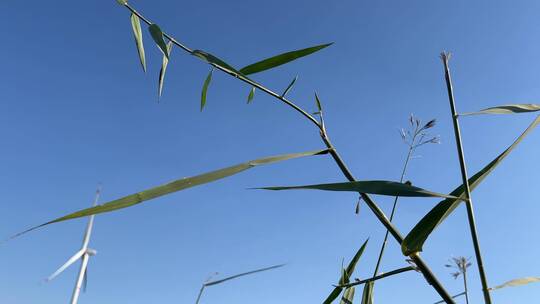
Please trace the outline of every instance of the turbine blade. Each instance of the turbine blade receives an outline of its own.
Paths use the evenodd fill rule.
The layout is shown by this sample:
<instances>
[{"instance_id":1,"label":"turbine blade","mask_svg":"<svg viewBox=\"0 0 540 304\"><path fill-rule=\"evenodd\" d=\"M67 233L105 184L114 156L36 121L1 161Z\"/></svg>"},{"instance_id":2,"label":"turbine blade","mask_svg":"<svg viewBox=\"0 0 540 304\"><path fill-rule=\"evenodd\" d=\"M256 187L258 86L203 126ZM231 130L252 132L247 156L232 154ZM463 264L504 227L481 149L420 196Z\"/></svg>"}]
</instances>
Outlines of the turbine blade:
<instances>
[{"instance_id":1,"label":"turbine blade","mask_svg":"<svg viewBox=\"0 0 540 304\"><path fill-rule=\"evenodd\" d=\"M67 268L75 262L80 258L81 258L85 252L84 248L76 253L64 264L50 276L46 279L47 282L51 281L53 279L61 273Z\"/></svg>"},{"instance_id":2,"label":"turbine blade","mask_svg":"<svg viewBox=\"0 0 540 304\"><path fill-rule=\"evenodd\" d=\"M85 294L87 287L88 276L87 275L88 271L87 267L84 271L83 283L82 284L82 289Z\"/></svg>"}]
</instances>

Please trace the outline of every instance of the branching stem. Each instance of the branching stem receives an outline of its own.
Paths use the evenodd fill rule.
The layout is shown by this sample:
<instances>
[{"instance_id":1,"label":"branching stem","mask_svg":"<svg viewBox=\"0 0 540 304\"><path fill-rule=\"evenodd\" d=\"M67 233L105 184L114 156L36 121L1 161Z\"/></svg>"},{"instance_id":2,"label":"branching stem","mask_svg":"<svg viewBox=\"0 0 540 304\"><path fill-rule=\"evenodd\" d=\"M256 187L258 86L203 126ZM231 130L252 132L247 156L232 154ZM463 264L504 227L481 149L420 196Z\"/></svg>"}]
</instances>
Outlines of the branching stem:
<instances>
[{"instance_id":1,"label":"branching stem","mask_svg":"<svg viewBox=\"0 0 540 304\"><path fill-rule=\"evenodd\" d=\"M218 69L262 91L284 103L299 113L315 125L319 131L321 138L325 144L334 160L346 178L350 181L355 181L354 177L330 141L326 130L321 123L311 115L288 99L258 83L244 76L224 68L216 64L208 63ZM417 266L419 271L421 271L429 284L433 286L443 299L448 303L454 304L455 303L449 294L417 253L410 256ZM379 220L392 235L400 245L403 241L403 237L394 225L390 221L376 203L365 193L359 193L368 206ZM163 33L164 37L168 39L175 45L187 52L191 54L194 51L182 44L169 34ZM123 5L132 13L138 16L144 22L149 25L153 23L128 4Z\"/></svg>"}]
</instances>

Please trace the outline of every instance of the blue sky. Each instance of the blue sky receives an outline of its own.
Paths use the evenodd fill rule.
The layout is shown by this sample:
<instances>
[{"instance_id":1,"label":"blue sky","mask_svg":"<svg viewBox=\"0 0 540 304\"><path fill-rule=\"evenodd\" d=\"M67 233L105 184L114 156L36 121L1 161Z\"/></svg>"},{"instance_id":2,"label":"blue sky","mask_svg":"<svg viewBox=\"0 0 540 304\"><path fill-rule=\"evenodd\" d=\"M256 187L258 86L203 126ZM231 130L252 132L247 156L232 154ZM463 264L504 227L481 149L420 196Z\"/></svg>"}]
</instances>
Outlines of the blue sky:
<instances>
[{"instance_id":1,"label":"blue sky","mask_svg":"<svg viewBox=\"0 0 540 304\"><path fill-rule=\"evenodd\" d=\"M90 205L98 181L103 184L103 202L165 182L264 156L323 148L314 127L282 104L258 92L252 105L244 103L250 88L221 73L215 73L204 113L199 112L200 88L209 68L176 49L171 56L162 101L157 104L157 77L162 58L145 31L148 72L143 74L138 62L127 11L112 1L50 1L3 1L0 5L1 48L0 97L1 169L0 235L5 236ZM537 103L540 98L537 30L540 26L538 1L406 1L217 1L132 1L132 5L188 46L208 51L239 67L281 52L332 41L336 44L316 54L253 78L280 92L296 74L300 77L290 96L302 107L314 111L313 92L317 89L324 104L330 136L357 178L398 180L406 150L397 132L411 112L426 120L436 117L442 144L424 147L411 165L407 178L420 187L447 193L461 182L439 52L453 51L452 65L458 111L464 112L506 103ZM98 216L91 245L99 254L90 261L88 290L79 303L187 303L194 301L201 283L213 271L225 275L280 263L288 263L287 267L207 289L203 303L315 303L324 299L339 276L342 258L348 260L367 237L371 240L354 276L365 278L371 274L384 230L365 206L355 215L355 194L300 191L269 193L245 189L257 186L344 181L330 157L320 156L261 167L221 181L151 201L133 208ZM540 132L533 132L473 194L484 259L491 286L518 277L540 275L537 214L540 210L537 200ZM72 267L49 285L41 282L79 248L86 218L50 226L0 246L0 302L9 304L60 303L68 301L78 268ZM469 117L462 120L464 146L471 175L501 152L534 119L534 115ZM443 265L450 256L473 256L463 205L429 239L423 255L447 288L454 293L461 292L461 282L453 279ZM375 298L378 303L431 303L439 299L419 274L409 273L377 283ZM404 234L438 201L433 199L402 199L395 223ZM538 284L492 292L495 303L530 303L540 296ZM391 240L382 268L386 271L405 265L398 246ZM475 270L470 273L471 302L481 302L480 284ZM389 212L391 198L376 197L382 208Z\"/></svg>"}]
</instances>

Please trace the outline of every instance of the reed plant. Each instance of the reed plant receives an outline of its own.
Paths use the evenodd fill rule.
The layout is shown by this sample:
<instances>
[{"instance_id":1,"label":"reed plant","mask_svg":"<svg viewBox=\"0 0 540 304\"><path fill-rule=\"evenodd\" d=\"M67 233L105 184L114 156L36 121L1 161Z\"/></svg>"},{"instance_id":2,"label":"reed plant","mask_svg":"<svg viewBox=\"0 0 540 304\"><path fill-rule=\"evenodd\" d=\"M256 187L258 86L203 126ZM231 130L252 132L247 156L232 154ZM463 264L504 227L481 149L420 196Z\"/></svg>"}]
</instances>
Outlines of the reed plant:
<instances>
[{"instance_id":1,"label":"reed plant","mask_svg":"<svg viewBox=\"0 0 540 304\"><path fill-rule=\"evenodd\" d=\"M313 102L316 112L307 111L287 96L297 83L297 77L293 78L287 87L281 90L273 90L254 79L254 75L270 70L328 48L333 43L325 43L283 53L237 68L209 52L189 47L139 12L126 0L116 0L128 12L140 65L146 73L145 36L149 36L151 42L157 46L161 53L161 65L157 86L157 99L161 99L166 77L167 66L176 49L206 64L208 68L208 75L203 81L200 99L200 111L204 110L207 105L207 96L215 73L220 72L230 76L246 85L247 103L252 103L258 91L271 97L277 102L286 106L313 127L320 137L323 147L312 151L279 155L259 158L153 187L89 208L81 210L59 217L16 234L13 238L44 226L69 220L122 209L189 188L219 180L259 166L303 157L329 156L346 181L339 183L323 183L307 185L293 185L260 187L259 189L278 191L300 189L350 192L358 196L368 207L386 232L371 278L351 280L356 266L367 246L366 240L346 267L342 269L339 280L323 303L331 303L341 295L341 303L353 303L356 285L365 284L361 304L373 303L373 282L406 272L415 271L425 280L427 288L433 288L445 303L455 303L454 299L448 292L421 256L424 244L435 229L463 202L467 205L468 222L475 251L475 257L481 279L485 304L491 303L490 292L498 287L489 288L481 253L474 215L471 193L510 153L540 122L539 115L522 134L505 150L474 175L468 176L459 126L458 117L479 114L506 114L535 112L540 110L540 105L530 104L517 104L491 107L477 112L459 114L456 110L449 68L449 53L442 53L444 68L462 180L454 191L448 194L428 190L404 181L408 165L417 148L426 144L439 142L437 137L430 137L426 132L436 124L434 119L424 124L414 117L409 118L411 130L401 132L401 136L409 147L399 181L377 180L357 180L332 142L325 120L326 111L319 95L314 93ZM397 206L399 197L438 198L443 199L417 223L408 234L404 235L392 222ZM410 262L409 266L383 273L379 271L389 235L400 245L404 261ZM390 216L386 215L371 195L382 195L395 198ZM502 287L517 285L521 282L531 283L535 277L511 281ZM143 27L147 27L148 35L144 34ZM212 282L203 284L202 290Z\"/></svg>"}]
</instances>

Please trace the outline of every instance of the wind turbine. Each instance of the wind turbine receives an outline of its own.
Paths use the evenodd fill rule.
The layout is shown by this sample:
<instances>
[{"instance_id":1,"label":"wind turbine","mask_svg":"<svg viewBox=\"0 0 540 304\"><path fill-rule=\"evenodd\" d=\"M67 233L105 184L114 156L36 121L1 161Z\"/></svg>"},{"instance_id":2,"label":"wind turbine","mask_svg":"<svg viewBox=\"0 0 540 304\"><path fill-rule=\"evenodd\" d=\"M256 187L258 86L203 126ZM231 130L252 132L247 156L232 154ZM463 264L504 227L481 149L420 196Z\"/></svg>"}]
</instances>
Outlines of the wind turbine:
<instances>
[{"instance_id":1,"label":"wind turbine","mask_svg":"<svg viewBox=\"0 0 540 304\"><path fill-rule=\"evenodd\" d=\"M46 279L47 283L53 279L78 260L81 259L81 263L76 283L73 292L70 304L77 304L81 289L83 285L86 286L86 272L90 256L96 255L97 251L88 247L92 230L94 219L94 214L89 219L87 226L86 231L84 235L81 249L70 258L70 259L51 275ZM98 202L101 190L101 187L98 187L93 204L92 206L96 206Z\"/></svg>"}]
</instances>

